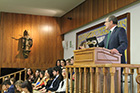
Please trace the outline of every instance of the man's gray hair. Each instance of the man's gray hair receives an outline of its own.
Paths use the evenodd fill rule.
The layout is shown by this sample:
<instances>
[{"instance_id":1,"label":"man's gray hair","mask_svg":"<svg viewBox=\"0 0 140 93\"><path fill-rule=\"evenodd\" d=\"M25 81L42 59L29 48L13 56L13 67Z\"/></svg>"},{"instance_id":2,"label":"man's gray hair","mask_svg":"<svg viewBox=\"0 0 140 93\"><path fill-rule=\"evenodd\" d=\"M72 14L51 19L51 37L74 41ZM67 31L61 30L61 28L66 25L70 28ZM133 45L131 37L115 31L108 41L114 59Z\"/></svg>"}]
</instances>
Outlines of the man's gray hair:
<instances>
[{"instance_id":1,"label":"man's gray hair","mask_svg":"<svg viewBox=\"0 0 140 93\"><path fill-rule=\"evenodd\" d=\"M108 20L109 22L112 21L114 22L112 23L117 25L118 21L117 17L116 17L113 15L109 16L108 15Z\"/></svg>"}]
</instances>

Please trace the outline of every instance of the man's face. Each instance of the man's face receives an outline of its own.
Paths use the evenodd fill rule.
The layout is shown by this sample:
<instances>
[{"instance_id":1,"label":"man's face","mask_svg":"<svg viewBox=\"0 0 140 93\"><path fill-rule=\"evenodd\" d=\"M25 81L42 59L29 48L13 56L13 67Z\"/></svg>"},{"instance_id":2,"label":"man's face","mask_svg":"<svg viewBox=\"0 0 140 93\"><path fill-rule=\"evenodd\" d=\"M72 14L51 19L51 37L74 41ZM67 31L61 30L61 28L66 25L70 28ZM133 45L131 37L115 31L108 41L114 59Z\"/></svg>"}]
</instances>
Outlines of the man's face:
<instances>
[{"instance_id":1,"label":"man's face","mask_svg":"<svg viewBox=\"0 0 140 93\"><path fill-rule=\"evenodd\" d=\"M104 25L106 26L106 30L110 30L112 22L111 20L109 23L108 18L106 18Z\"/></svg>"},{"instance_id":2,"label":"man's face","mask_svg":"<svg viewBox=\"0 0 140 93\"><path fill-rule=\"evenodd\" d=\"M57 73L54 69L53 71L53 75L56 76L57 74Z\"/></svg>"}]
</instances>

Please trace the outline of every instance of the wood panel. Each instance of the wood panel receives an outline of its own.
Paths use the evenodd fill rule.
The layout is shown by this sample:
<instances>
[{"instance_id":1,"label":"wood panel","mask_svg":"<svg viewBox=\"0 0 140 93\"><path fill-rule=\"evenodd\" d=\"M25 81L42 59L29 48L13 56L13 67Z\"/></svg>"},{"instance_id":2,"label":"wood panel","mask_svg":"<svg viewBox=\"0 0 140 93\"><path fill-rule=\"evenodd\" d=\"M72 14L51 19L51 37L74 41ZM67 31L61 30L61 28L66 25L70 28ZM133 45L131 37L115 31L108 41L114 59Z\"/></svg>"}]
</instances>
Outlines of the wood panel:
<instances>
[{"instance_id":1,"label":"wood panel","mask_svg":"<svg viewBox=\"0 0 140 93\"><path fill-rule=\"evenodd\" d=\"M86 24L90 22L98 19L105 15L106 15L116 10L128 5L137 1L139 0L85 0L85 2L84 2L69 12L65 14L65 15L61 17L62 25L62 34L64 34L70 31ZM68 18L68 14L71 18L72 16L72 21L68 21L68 20L66 21L65 17L67 16Z\"/></svg>"},{"instance_id":2,"label":"wood panel","mask_svg":"<svg viewBox=\"0 0 140 93\"><path fill-rule=\"evenodd\" d=\"M55 63L58 58L63 58L63 52L62 43L61 43L63 38L62 38L61 34L60 25L60 18L50 17L46 16L42 16L30 15L22 14L8 13L2 12L1 15L1 22L0 29L1 27L0 36L0 44L1 42L0 49L0 62L2 67L17 68L29 68L27 67L34 68L41 68L45 69L46 68L55 66ZM25 59L22 54L20 43L20 40L19 40L23 35L24 30L28 30L30 36L33 40L33 45L31 49L31 51L28 58ZM13 37L17 39L15 39L11 38Z\"/></svg>"}]
</instances>

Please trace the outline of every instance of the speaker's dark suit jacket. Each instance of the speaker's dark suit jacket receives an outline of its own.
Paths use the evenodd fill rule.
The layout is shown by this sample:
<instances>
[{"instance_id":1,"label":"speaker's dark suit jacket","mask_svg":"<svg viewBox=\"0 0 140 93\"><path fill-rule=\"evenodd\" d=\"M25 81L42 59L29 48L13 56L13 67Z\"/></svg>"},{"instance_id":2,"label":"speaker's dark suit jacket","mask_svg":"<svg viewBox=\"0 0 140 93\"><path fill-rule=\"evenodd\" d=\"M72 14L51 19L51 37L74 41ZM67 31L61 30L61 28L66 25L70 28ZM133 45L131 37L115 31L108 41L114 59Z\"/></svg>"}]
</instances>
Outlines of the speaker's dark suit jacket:
<instances>
[{"instance_id":1,"label":"speaker's dark suit jacket","mask_svg":"<svg viewBox=\"0 0 140 93\"><path fill-rule=\"evenodd\" d=\"M128 45L127 36L124 28L120 27L118 27L116 26L111 34L108 45L108 49L113 49L114 48L118 50L121 55L122 53L121 59L121 63L125 63L125 55L124 54L125 48L126 50ZM105 39L101 42L99 44L100 47L106 47L107 39L108 35L106 35Z\"/></svg>"}]
</instances>

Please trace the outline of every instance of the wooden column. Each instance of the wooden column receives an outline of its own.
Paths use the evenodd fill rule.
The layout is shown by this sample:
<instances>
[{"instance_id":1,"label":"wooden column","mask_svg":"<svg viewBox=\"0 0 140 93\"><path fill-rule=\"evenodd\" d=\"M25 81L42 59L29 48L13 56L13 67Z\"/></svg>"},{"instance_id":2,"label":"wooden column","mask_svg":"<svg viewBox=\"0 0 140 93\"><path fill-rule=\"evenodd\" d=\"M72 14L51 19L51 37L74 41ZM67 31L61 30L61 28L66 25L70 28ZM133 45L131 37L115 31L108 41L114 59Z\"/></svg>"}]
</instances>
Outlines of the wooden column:
<instances>
[{"instance_id":1,"label":"wooden column","mask_svg":"<svg viewBox=\"0 0 140 93\"><path fill-rule=\"evenodd\" d=\"M96 84L95 93L100 93L100 76L99 78L100 72L98 67L96 67Z\"/></svg>"},{"instance_id":2,"label":"wooden column","mask_svg":"<svg viewBox=\"0 0 140 93\"><path fill-rule=\"evenodd\" d=\"M69 73L68 68L66 68L66 93L68 93L69 87L68 77Z\"/></svg>"},{"instance_id":3,"label":"wooden column","mask_svg":"<svg viewBox=\"0 0 140 93\"><path fill-rule=\"evenodd\" d=\"M125 68L124 70L125 80L124 89L124 93L128 93L128 80L129 68Z\"/></svg>"},{"instance_id":4,"label":"wooden column","mask_svg":"<svg viewBox=\"0 0 140 93\"><path fill-rule=\"evenodd\" d=\"M73 90L72 92L73 88L73 84L72 75L72 68L68 69L70 70L70 93L73 93Z\"/></svg>"},{"instance_id":5,"label":"wooden column","mask_svg":"<svg viewBox=\"0 0 140 93\"><path fill-rule=\"evenodd\" d=\"M19 80L21 80L21 71L19 74Z\"/></svg>"},{"instance_id":6,"label":"wooden column","mask_svg":"<svg viewBox=\"0 0 140 93\"><path fill-rule=\"evenodd\" d=\"M115 82L114 84L115 80L114 77L116 69L114 68L116 67L112 67L110 68L111 80L111 86L110 90L111 88L111 93L115 93Z\"/></svg>"},{"instance_id":7,"label":"wooden column","mask_svg":"<svg viewBox=\"0 0 140 93\"><path fill-rule=\"evenodd\" d=\"M103 68L104 81L103 82L103 93L107 93L107 78L106 80L108 70L106 69L108 68Z\"/></svg>"},{"instance_id":8,"label":"wooden column","mask_svg":"<svg viewBox=\"0 0 140 93\"><path fill-rule=\"evenodd\" d=\"M132 76L132 80L131 82L132 84L131 83L132 87L132 93L134 93L134 85L133 81L134 69L130 69L130 72Z\"/></svg>"},{"instance_id":9,"label":"wooden column","mask_svg":"<svg viewBox=\"0 0 140 93\"><path fill-rule=\"evenodd\" d=\"M93 75L94 71L94 68L90 67L90 93L94 93L94 84L93 79L94 79Z\"/></svg>"},{"instance_id":10,"label":"wooden column","mask_svg":"<svg viewBox=\"0 0 140 93\"><path fill-rule=\"evenodd\" d=\"M82 68L79 68L79 93L82 93Z\"/></svg>"},{"instance_id":11,"label":"wooden column","mask_svg":"<svg viewBox=\"0 0 140 93\"><path fill-rule=\"evenodd\" d=\"M87 69L88 68L84 67L84 93L87 93Z\"/></svg>"},{"instance_id":12,"label":"wooden column","mask_svg":"<svg viewBox=\"0 0 140 93\"><path fill-rule=\"evenodd\" d=\"M74 68L74 77L75 75L74 80L74 93L77 93L77 70L78 69Z\"/></svg>"}]
</instances>

